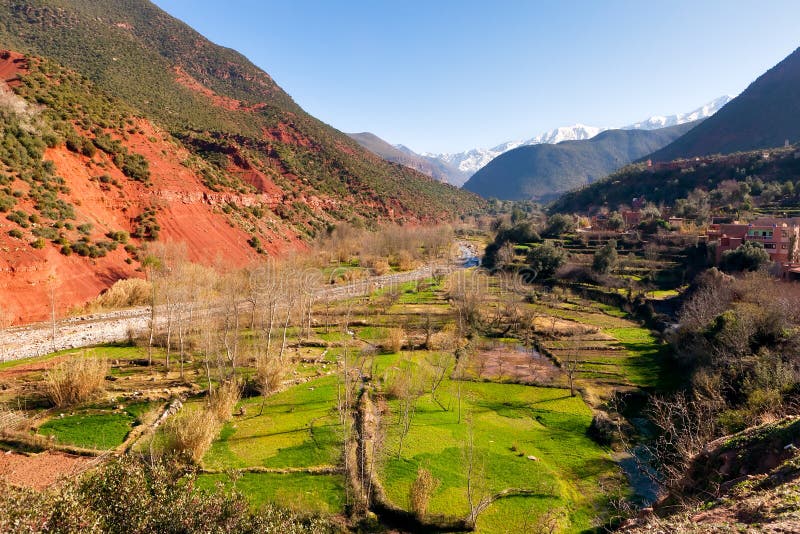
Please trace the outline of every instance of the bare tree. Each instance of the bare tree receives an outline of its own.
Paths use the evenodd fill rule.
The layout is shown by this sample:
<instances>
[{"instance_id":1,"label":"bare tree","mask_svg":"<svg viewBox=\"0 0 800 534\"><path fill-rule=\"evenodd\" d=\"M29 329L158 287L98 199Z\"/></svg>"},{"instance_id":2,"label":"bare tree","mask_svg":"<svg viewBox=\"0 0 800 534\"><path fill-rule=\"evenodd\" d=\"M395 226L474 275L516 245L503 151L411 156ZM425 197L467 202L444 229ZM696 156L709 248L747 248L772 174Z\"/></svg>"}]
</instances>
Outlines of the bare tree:
<instances>
[{"instance_id":1,"label":"bare tree","mask_svg":"<svg viewBox=\"0 0 800 534\"><path fill-rule=\"evenodd\" d=\"M157 307L157 285L155 282L155 274L160 267L160 261L155 255L149 254L141 262L151 287L150 310L148 345L148 365L152 367L152 353L155 339L157 324L156 305Z\"/></svg>"},{"instance_id":2,"label":"bare tree","mask_svg":"<svg viewBox=\"0 0 800 534\"><path fill-rule=\"evenodd\" d=\"M451 367L453 360L453 353L443 351L441 352L434 352L427 355L425 361L429 370L429 380L431 397L445 412L447 409L439 400L436 395L439 388Z\"/></svg>"},{"instance_id":3,"label":"bare tree","mask_svg":"<svg viewBox=\"0 0 800 534\"><path fill-rule=\"evenodd\" d=\"M56 341L57 333L56 306L56 284L57 280L55 274L50 274L47 279L48 289L48 293L51 316L51 349L54 353L57 349Z\"/></svg>"},{"instance_id":4,"label":"bare tree","mask_svg":"<svg viewBox=\"0 0 800 534\"><path fill-rule=\"evenodd\" d=\"M574 397L575 395L575 381L577 373L580 371L580 364L579 355L577 349L574 345L571 345L567 351L564 359L563 360L563 367L567 376L570 389L570 395Z\"/></svg>"},{"instance_id":5,"label":"bare tree","mask_svg":"<svg viewBox=\"0 0 800 534\"><path fill-rule=\"evenodd\" d=\"M476 447L474 429L474 423L471 415L467 415L467 426L465 438L462 448L462 457L466 479L466 495L470 511L467 522L471 525L475 525L478 515L490 501L486 486L485 468L484 463L479 451Z\"/></svg>"}]
</instances>

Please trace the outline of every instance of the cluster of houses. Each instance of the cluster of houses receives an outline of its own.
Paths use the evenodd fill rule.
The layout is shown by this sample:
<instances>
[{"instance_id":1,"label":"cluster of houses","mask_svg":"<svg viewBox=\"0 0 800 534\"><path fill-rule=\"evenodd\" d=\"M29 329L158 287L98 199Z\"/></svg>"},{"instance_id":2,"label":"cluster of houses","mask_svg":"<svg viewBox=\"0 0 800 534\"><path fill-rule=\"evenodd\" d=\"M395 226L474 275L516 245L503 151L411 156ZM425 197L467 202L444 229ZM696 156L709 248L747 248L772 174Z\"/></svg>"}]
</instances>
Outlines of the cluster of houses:
<instances>
[{"instance_id":1,"label":"cluster of houses","mask_svg":"<svg viewBox=\"0 0 800 534\"><path fill-rule=\"evenodd\" d=\"M619 213L624 224L622 228L615 228L618 230L628 230L635 229L644 219L642 210L645 206L647 202L645 197L632 198L630 209L621 209ZM601 213L591 217L590 221L591 229L603 231L611 230L611 227L609 214ZM671 216L667 213L662 213L671 228L677 229L682 228L685 219Z\"/></svg>"},{"instance_id":2,"label":"cluster of houses","mask_svg":"<svg viewBox=\"0 0 800 534\"><path fill-rule=\"evenodd\" d=\"M800 217L793 218L759 218L749 223L733 222L712 222L707 231L706 238L709 243L714 243L718 262L725 251L734 250L746 242L752 241L761 243L773 262L781 266L782 275L785 279L800 280Z\"/></svg>"},{"instance_id":3,"label":"cluster of houses","mask_svg":"<svg viewBox=\"0 0 800 534\"><path fill-rule=\"evenodd\" d=\"M746 242L753 241L761 243L774 264L779 265L783 279L800 280L800 217L788 218L761 217L749 223L737 222L729 218L713 218L705 234L701 238L714 246L717 263L725 251L734 250ZM619 213L624 223L624 228L614 228L619 231L629 230L637 227L643 219L642 211L646 202L643 197L632 199L631 208L622 210ZM610 230L609 215L599 213L591 218L592 230ZM683 227L684 219L676 217L668 217L667 221L674 230Z\"/></svg>"}]
</instances>

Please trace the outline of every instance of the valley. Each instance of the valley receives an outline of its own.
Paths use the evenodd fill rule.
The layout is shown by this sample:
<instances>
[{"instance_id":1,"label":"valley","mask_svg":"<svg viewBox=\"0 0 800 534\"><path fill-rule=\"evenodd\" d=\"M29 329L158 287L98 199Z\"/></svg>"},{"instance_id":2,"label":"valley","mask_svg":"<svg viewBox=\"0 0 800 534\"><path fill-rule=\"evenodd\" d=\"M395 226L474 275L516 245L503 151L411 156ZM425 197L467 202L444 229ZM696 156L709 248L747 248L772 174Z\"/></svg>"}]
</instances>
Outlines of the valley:
<instances>
[{"instance_id":1,"label":"valley","mask_svg":"<svg viewBox=\"0 0 800 534\"><path fill-rule=\"evenodd\" d=\"M225 5L167 0L0 0L0 533L411 533L800 532L800 49L785 38L798 7L782 0L768 10L741 3L725 11L693 4L691 18L671 4L479 4L253 2ZM634 120L667 108L692 111Z\"/></svg>"}]
</instances>

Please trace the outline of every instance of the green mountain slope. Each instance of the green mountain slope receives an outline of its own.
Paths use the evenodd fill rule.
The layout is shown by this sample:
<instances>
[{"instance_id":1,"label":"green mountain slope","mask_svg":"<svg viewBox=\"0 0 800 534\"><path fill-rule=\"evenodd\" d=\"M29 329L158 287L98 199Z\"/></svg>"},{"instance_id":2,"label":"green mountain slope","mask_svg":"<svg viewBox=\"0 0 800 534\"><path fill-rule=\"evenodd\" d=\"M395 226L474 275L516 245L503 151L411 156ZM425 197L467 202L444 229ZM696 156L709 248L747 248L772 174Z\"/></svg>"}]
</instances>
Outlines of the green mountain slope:
<instances>
[{"instance_id":1,"label":"green mountain slope","mask_svg":"<svg viewBox=\"0 0 800 534\"><path fill-rule=\"evenodd\" d=\"M463 187L486 198L492 197L505 200L547 200L552 199L569 190L600 179L619 168L676 139L698 124L694 122L655 130L608 130L591 139L579 141L567 141L556 144L545 144L522 146L498 156L469 179Z\"/></svg>"},{"instance_id":2,"label":"green mountain slope","mask_svg":"<svg viewBox=\"0 0 800 534\"><path fill-rule=\"evenodd\" d=\"M168 129L193 152L216 162L233 151L248 154L248 166L275 166L284 179L276 182L289 196L330 195L340 198L352 197L358 201L350 204L353 212L333 215L333 219L365 218L434 219L479 207L481 200L408 169L385 162L366 151L348 137L305 113L272 79L237 52L216 45L146 0L0 0L0 46L53 59L87 77L99 88L120 99L147 118Z\"/></svg>"},{"instance_id":3,"label":"green mountain slope","mask_svg":"<svg viewBox=\"0 0 800 534\"><path fill-rule=\"evenodd\" d=\"M630 204L633 198L645 198L652 203L673 206L678 199L685 198L695 189L711 191L727 181L732 186L735 182L756 181L762 183L758 191L752 191L752 195L759 195L764 184L779 183L796 180L800 173L800 159L795 157L796 147L782 148L769 150L769 156L765 158L762 150L681 160L664 163L657 163L650 167L643 163L630 164L602 180L562 195L550 207L552 212L568 213L573 212L590 213L604 206L613 210ZM794 188L784 194L793 196Z\"/></svg>"},{"instance_id":4,"label":"green mountain slope","mask_svg":"<svg viewBox=\"0 0 800 534\"><path fill-rule=\"evenodd\" d=\"M655 161L669 161L674 159L712 154L723 154L772 147L782 146L787 139L792 143L800 142L800 47L781 62L758 78L741 94L696 128L667 146L653 153L650 157Z\"/></svg>"},{"instance_id":5,"label":"green mountain slope","mask_svg":"<svg viewBox=\"0 0 800 534\"><path fill-rule=\"evenodd\" d=\"M388 161L409 167L440 181L457 186L462 184L467 178L466 173L435 159L419 155L408 149L403 150L392 145L370 132L352 133L347 134L364 148Z\"/></svg>"}]
</instances>

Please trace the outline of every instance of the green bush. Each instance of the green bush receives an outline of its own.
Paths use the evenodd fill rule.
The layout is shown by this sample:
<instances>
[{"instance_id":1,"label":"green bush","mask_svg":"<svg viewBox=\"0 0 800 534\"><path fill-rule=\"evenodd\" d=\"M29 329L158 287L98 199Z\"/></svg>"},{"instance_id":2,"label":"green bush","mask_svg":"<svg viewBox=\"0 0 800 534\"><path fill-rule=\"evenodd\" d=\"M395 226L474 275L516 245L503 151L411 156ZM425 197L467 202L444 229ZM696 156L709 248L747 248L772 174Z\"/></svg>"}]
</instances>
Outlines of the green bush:
<instances>
[{"instance_id":1,"label":"green bush","mask_svg":"<svg viewBox=\"0 0 800 534\"><path fill-rule=\"evenodd\" d=\"M527 257L527 262L531 270L534 277L538 279L546 279L550 278L555 274L556 270L564 264L566 260L566 255L564 251L548 243L529 250Z\"/></svg>"},{"instance_id":2,"label":"green bush","mask_svg":"<svg viewBox=\"0 0 800 534\"><path fill-rule=\"evenodd\" d=\"M618 254L616 249L617 241L612 239L608 241L605 245L596 251L593 259L592 270L601 274L606 274L613 270L617 263L618 259Z\"/></svg>"},{"instance_id":3,"label":"green bush","mask_svg":"<svg viewBox=\"0 0 800 534\"><path fill-rule=\"evenodd\" d=\"M121 171L130 178L144 183L148 183L150 178L149 164L145 158L138 154L130 154L125 156Z\"/></svg>"},{"instance_id":4,"label":"green bush","mask_svg":"<svg viewBox=\"0 0 800 534\"><path fill-rule=\"evenodd\" d=\"M759 269L770 261L769 255L761 242L747 241L736 249L723 252L720 263L720 266L723 271L730 272L755 271Z\"/></svg>"},{"instance_id":5,"label":"green bush","mask_svg":"<svg viewBox=\"0 0 800 534\"><path fill-rule=\"evenodd\" d=\"M17 488L0 481L0 531L38 534L48 532L69 532L123 534L129 533L150 534L189 532L238 532L244 534L275 532L290 534L335 532L333 525L322 518L290 512L269 505L253 512L242 495L234 491L206 491L197 489L196 474L170 458L150 462L132 455L115 460L79 479L72 479L52 491L41 492Z\"/></svg>"}]
</instances>

